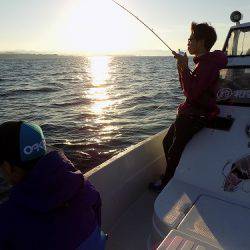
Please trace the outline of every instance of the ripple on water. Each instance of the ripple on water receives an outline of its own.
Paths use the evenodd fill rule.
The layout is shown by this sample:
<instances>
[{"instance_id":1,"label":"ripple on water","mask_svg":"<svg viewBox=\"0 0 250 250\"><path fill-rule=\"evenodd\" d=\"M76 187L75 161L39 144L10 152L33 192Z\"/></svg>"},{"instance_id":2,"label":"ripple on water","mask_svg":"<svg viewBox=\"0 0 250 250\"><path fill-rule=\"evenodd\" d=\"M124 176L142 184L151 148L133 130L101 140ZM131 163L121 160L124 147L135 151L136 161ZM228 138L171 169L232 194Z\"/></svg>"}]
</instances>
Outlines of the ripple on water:
<instances>
[{"instance_id":1,"label":"ripple on water","mask_svg":"<svg viewBox=\"0 0 250 250\"><path fill-rule=\"evenodd\" d=\"M44 131L45 136L49 146L64 150L66 154L81 170L85 171L99 164L128 147L164 129L171 121L175 115L176 106L183 100L178 81L175 62L174 58L158 57L95 57L94 59L81 57L45 56L28 57L22 56L12 58L0 58L1 75L0 80L0 107L1 115L0 122L11 120L26 120L39 123Z\"/></svg>"}]
</instances>

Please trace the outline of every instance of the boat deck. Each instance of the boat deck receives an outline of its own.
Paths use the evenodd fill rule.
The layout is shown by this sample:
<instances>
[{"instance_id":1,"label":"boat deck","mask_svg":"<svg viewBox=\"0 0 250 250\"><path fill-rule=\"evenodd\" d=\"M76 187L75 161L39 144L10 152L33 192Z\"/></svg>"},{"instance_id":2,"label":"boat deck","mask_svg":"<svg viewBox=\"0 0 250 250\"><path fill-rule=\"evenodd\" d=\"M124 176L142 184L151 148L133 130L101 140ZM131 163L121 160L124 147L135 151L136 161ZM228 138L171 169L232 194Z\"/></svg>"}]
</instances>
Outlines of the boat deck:
<instances>
[{"instance_id":1,"label":"boat deck","mask_svg":"<svg viewBox=\"0 0 250 250\"><path fill-rule=\"evenodd\" d=\"M157 196L157 195L150 191L146 191L146 192L142 194L136 202L132 204L126 212L122 216L113 227L110 234L109 233L109 238L107 242L107 250L143 250L147 249L147 245L148 239L152 229L152 218L154 206L154 202Z\"/></svg>"}]
</instances>

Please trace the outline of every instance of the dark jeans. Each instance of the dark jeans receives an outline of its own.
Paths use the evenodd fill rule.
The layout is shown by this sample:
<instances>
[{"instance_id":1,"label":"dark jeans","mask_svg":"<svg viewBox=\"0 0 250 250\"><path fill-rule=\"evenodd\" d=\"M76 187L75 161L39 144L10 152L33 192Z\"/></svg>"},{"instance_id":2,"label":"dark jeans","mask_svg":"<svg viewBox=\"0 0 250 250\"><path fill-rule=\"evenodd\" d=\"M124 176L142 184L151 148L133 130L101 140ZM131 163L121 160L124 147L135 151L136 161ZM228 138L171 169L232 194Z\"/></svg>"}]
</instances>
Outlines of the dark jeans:
<instances>
[{"instance_id":1,"label":"dark jeans","mask_svg":"<svg viewBox=\"0 0 250 250\"><path fill-rule=\"evenodd\" d=\"M163 179L163 183L165 184L172 178L181 158L181 155L185 147L194 135L204 127L206 123L206 119L203 117L196 117L190 116L178 115L174 123L170 127L166 135L163 140L163 145L167 163L166 170Z\"/></svg>"}]
</instances>

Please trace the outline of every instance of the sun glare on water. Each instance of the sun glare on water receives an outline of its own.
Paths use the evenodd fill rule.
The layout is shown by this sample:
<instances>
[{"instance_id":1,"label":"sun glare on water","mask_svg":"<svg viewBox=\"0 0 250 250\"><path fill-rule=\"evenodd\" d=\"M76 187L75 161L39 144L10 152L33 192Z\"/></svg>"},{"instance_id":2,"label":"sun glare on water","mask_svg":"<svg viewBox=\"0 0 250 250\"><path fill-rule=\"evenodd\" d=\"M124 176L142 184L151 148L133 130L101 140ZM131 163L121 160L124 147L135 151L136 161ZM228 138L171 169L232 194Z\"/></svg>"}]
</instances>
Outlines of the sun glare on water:
<instances>
[{"instance_id":1,"label":"sun glare on water","mask_svg":"<svg viewBox=\"0 0 250 250\"><path fill-rule=\"evenodd\" d=\"M110 57L102 56L104 57L92 57L90 58L91 68L91 75L93 80L92 84L95 86L99 86L105 84L105 81L108 79L109 75L108 70L109 72L109 65Z\"/></svg>"},{"instance_id":2,"label":"sun glare on water","mask_svg":"<svg viewBox=\"0 0 250 250\"><path fill-rule=\"evenodd\" d=\"M109 77L109 67L110 57L91 57L89 58L90 62L90 72L92 80L92 83L93 87L86 91L86 97L88 97L92 102L93 103L91 107L92 112L98 114L102 114L105 110L106 108L110 107L113 103L114 102L110 100L110 97L108 91L107 81Z\"/></svg>"}]
</instances>

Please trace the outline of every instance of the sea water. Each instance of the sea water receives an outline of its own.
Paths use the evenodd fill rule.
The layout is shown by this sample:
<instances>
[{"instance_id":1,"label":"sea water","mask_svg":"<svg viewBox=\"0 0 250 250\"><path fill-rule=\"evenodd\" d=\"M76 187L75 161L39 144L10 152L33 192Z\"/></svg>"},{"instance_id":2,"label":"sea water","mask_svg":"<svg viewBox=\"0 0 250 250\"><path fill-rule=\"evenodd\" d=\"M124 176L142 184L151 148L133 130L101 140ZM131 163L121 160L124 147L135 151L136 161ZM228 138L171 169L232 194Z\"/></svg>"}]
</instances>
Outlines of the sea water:
<instances>
[{"instance_id":1,"label":"sea water","mask_svg":"<svg viewBox=\"0 0 250 250\"><path fill-rule=\"evenodd\" d=\"M96 57L46 55L10 55L0 55L0 123L11 120L22 120L37 123L42 127L48 145L58 149L62 149L72 162L81 170L85 171L96 166L127 148L155 134L168 127L175 117L177 105L183 101L183 96L179 84L175 59L171 57L112 57L108 56Z\"/></svg>"}]
</instances>

